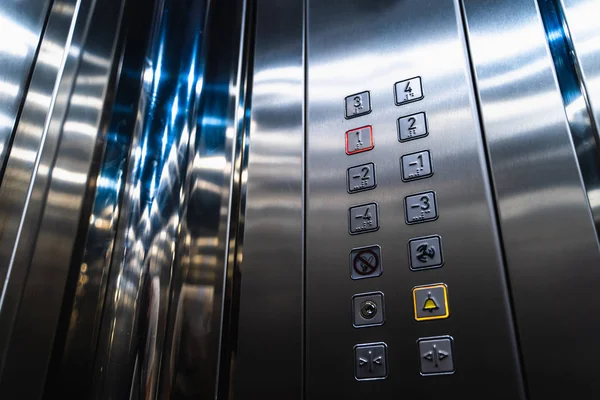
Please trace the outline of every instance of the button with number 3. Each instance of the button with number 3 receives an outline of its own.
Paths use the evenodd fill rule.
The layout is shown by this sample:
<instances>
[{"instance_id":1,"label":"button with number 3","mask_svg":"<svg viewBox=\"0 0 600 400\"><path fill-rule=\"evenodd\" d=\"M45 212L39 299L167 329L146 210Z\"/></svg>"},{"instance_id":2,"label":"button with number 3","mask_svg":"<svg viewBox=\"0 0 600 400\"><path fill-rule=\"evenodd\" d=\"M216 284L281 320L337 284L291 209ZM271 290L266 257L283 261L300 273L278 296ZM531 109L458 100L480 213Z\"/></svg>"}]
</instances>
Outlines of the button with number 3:
<instances>
[{"instance_id":1,"label":"button with number 3","mask_svg":"<svg viewBox=\"0 0 600 400\"><path fill-rule=\"evenodd\" d=\"M371 113L371 107L370 94L368 90L363 92L354 94L349 96L345 98L345 118L349 119L357 117Z\"/></svg>"},{"instance_id":2,"label":"button with number 3","mask_svg":"<svg viewBox=\"0 0 600 400\"><path fill-rule=\"evenodd\" d=\"M424 97L422 88L421 77L415 77L395 83L394 87L395 101L395 105L401 105L415 101L421 100Z\"/></svg>"}]
</instances>

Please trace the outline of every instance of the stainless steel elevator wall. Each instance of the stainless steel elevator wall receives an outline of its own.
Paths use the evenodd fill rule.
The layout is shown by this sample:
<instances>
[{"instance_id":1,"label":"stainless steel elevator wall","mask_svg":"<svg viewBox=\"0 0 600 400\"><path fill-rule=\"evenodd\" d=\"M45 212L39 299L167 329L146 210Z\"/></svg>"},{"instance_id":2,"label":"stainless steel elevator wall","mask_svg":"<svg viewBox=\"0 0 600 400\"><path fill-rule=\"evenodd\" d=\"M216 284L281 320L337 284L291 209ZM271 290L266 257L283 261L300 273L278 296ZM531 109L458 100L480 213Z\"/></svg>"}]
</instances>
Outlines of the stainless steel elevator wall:
<instances>
[{"instance_id":1,"label":"stainless steel elevator wall","mask_svg":"<svg viewBox=\"0 0 600 400\"><path fill-rule=\"evenodd\" d=\"M0 398L307 400L341 398L558 399L595 396L600 388L596 375L600 272L600 2L596 0L378 0L361 2L352 0L31 0L26 8L14 0L0 4L0 318ZM378 313L376 324L356 310L368 296ZM377 261L372 265L357 256L371 250ZM414 243L426 243L420 260ZM421 130L407 128L411 117Z\"/></svg>"}]
</instances>

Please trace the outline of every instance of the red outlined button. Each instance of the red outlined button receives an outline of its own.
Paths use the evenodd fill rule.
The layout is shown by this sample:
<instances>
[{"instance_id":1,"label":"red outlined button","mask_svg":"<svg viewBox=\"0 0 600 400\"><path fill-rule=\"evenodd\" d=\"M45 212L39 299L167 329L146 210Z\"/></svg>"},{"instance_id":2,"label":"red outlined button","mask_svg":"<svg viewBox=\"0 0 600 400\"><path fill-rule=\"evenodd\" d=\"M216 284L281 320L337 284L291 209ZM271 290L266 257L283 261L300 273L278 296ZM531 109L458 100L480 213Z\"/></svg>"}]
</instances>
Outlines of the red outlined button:
<instances>
[{"instance_id":1,"label":"red outlined button","mask_svg":"<svg viewBox=\"0 0 600 400\"><path fill-rule=\"evenodd\" d=\"M374 144L372 128L370 125L358 128L346 132L345 136L346 144L346 154L350 155L370 150L374 148Z\"/></svg>"}]
</instances>

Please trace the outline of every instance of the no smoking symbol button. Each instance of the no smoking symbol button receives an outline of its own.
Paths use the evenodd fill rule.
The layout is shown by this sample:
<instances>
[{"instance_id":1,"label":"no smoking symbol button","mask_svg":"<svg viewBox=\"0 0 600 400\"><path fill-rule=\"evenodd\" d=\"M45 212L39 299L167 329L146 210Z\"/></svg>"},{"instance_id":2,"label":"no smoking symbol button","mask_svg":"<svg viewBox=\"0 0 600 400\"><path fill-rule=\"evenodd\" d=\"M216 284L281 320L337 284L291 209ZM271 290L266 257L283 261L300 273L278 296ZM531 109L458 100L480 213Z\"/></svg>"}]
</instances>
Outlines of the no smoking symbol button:
<instances>
[{"instance_id":1,"label":"no smoking symbol button","mask_svg":"<svg viewBox=\"0 0 600 400\"><path fill-rule=\"evenodd\" d=\"M352 249L350 256L350 271L352 279L362 279L380 276L382 274L381 249L378 245L370 246Z\"/></svg>"}]
</instances>

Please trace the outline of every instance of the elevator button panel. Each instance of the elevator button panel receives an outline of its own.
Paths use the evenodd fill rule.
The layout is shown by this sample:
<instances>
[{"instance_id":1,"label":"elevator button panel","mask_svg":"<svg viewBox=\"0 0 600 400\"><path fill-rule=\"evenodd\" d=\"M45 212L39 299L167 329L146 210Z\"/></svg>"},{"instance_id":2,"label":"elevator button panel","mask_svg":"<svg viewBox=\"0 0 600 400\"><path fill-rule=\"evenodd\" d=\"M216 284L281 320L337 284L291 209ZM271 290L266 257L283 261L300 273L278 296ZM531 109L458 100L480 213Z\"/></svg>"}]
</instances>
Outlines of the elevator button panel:
<instances>
[{"instance_id":1,"label":"elevator button panel","mask_svg":"<svg viewBox=\"0 0 600 400\"><path fill-rule=\"evenodd\" d=\"M449 312L447 292L447 288L445 284L436 284L434 285L427 285L413 288L414 318L418 321L423 321L439 319L444 319L449 317Z\"/></svg>"},{"instance_id":2,"label":"elevator button panel","mask_svg":"<svg viewBox=\"0 0 600 400\"><path fill-rule=\"evenodd\" d=\"M355 369L355 379L360 380L369 380L384 379L388 376L387 347L385 343L371 343L365 344L356 345L354 349Z\"/></svg>"},{"instance_id":3,"label":"elevator button panel","mask_svg":"<svg viewBox=\"0 0 600 400\"><path fill-rule=\"evenodd\" d=\"M409 242L409 246L410 268L413 270L418 270L441 267L443 263L442 245L441 236L436 235L426 237L411 239Z\"/></svg>"},{"instance_id":4,"label":"elevator button panel","mask_svg":"<svg viewBox=\"0 0 600 400\"><path fill-rule=\"evenodd\" d=\"M349 193L353 193L366 190L373 189L376 187L376 178L375 163L368 163L349 168L347 171L347 188Z\"/></svg>"},{"instance_id":5,"label":"elevator button panel","mask_svg":"<svg viewBox=\"0 0 600 400\"><path fill-rule=\"evenodd\" d=\"M371 126L366 126L358 128L346 132L345 138L346 144L346 154L350 155L367 151L371 150L374 146L373 133Z\"/></svg>"},{"instance_id":6,"label":"elevator button panel","mask_svg":"<svg viewBox=\"0 0 600 400\"><path fill-rule=\"evenodd\" d=\"M370 203L362 205L354 206L349 209L349 234L358 234L376 230L379 229L378 208L377 203Z\"/></svg>"},{"instance_id":7,"label":"elevator button panel","mask_svg":"<svg viewBox=\"0 0 600 400\"><path fill-rule=\"evenodd\" d=\"M367 327L381 325L385 322L384 303L384 295L380 292L373 292L371 293L359 294L352 297L352 306L353 326L356 328Z\"/></svg>"},{"instance_id":8,"label":"elevator button panel","mask_svg":"<svg viewBox=\"0 0 600 400\"><path fill-rule=\"evenodd\" d=\"M424 97L421 80L421 77L415 77L409 79L397 82L394 86L395 101L396 105L401 105L415 101L421 100Z\"/></svg>"},{"instance_id":9,"label":"elevator button panel","mask_svg":"<svg viewBox=\"0 0 600 400\"><path fill-rule=\"evenodd\" d=\"M350 277L354 280L377 277L383 273L382 264L381 248L377 245L371 245L373 246L368 246L352 249L350 253Z\"/></svg>"},{"instance_id":10,"label":"elevator button panel","mask_svg":"<svg viewBox=\"0 0 600 400\"><path fill-rule=\"evenodd\" d=\"M398 140L401 142L407 141L424 137L428 135L428 130L425 112L420 112L418 113L398 118L397 123L398 136Z\"/></svg>"},{"instance_id":11,"label":"elevator button panel","mask_svg":"<svg viewBox=\"0 0 600 400\"><path fill-rule=\"evenodd\" d=\"M370 91L365 91L363 92L351 95L345 98L345 117L348 119L357 117L371 113L371 108Z\"/></svg>"},{"instance_id":12,"label":"elevator button panel","mask_svg":"<svg viewBox=\"0 0 600 400\"><path fill-rule=\"evenodd\" d=\"M418 346L420 366L420 371L421 375L431 375L450 374L454 372L455 368L454 364L453 341L451 337L447 336L443 336L441 337L423 338L418 340Z\"/></svg>"},{"instance_id":13,"label":"elevator button panel","mask_svg":"<svg viewBox=\"0 0 600 400\"><path fill-rule=\"evenodd\" d=\"M405 198L405 220L407 224L413 224L425 222L437 219L438 217L436 194L432 191L411 195Z\"/></svg>"},{"instance_id":14,"label":"elevator button panel","mask_svg":"<svg viewBox=\"0 0 600 400\"><path fill-rule=\"evenodd\" d=\"M433 175L433 172L430 153L428 150L402 156L400 162L402 173L402 181L408 181L425 178Z\"/></svg>"}]
</instances>

